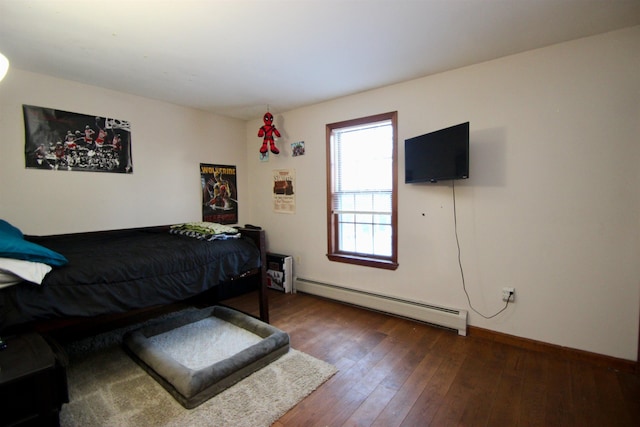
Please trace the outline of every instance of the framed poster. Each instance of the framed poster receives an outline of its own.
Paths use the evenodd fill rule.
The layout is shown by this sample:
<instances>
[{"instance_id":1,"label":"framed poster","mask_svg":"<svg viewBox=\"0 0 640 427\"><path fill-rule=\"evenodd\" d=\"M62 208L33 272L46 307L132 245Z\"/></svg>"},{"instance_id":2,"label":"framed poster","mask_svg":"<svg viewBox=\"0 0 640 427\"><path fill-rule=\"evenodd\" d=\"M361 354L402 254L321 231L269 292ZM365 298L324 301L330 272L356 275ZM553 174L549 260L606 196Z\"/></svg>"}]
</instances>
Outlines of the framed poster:
<instances>
[{"instance_id":1,"label":"framed poster","mask_svg":"<svg viewBox=\"0 0 640 427\"><path fill-rule=\"evenodd\" d=\"M295 170L292 169L273 170L273 202L274 212L295 214L295 194L294 190L295 176Z\"/></svg>"},{"instance_id":2,"label":"framed poster","mask_svg":"<svg viewBox=\"0 0 640 427\"><path fill-rule=\"evenodd\" d=\"M112 118L87 115L40 107L23 105L23 110L25 129L25 168L52 170L127 173L133 173L131 151L131 127L128 121Z\"/></svg>"},{"instance_id":3,"label":"framed poster","mask_svg":"<svg viewBox=\"0 0 640 427\"><path fill-rule=\"evenodd\" d=\"M237 183L236 172L236 166L208 164L201 163L200 167L202 194L202 220L206 222L213 222L223 224L236 224L238 220Z\"/></svg>"}]
</instances>

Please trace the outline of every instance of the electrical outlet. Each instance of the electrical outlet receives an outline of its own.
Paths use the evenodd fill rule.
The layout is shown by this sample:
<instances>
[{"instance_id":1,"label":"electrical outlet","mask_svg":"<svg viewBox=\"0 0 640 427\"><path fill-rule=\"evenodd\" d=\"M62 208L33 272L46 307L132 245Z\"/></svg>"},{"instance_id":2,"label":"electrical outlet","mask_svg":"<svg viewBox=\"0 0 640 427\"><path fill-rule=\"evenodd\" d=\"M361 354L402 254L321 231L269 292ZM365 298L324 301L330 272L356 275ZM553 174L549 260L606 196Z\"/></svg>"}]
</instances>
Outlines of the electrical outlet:
<instances>
[{"instance_id":1,"label":"electrical outlet","mask_svg":"<svg viewBox=\"0 0 640 427\"><path fill-rule=\"evenodd\" d=\"M502 300L506 302L506 301L513 302L515 301L515 288L511 287L504 287L502 290Z\"/></svg>"}]
</instances>

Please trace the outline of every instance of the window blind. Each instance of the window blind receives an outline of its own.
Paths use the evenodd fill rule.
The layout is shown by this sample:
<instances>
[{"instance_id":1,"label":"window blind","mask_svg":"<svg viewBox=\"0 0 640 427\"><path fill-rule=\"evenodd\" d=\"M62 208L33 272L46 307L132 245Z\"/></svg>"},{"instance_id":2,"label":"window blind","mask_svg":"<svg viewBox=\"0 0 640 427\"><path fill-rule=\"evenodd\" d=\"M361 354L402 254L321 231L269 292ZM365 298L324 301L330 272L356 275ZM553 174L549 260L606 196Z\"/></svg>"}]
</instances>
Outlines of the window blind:
<instances>
[{"instance_id":1,"label":"window blind","mask_svg":"<svg viewBox=\"0 0 640 427\"><path fill-rule=\"evenodd\" d=\"M356 214L391 215L392 207L392 192L393 178L392 174L393 150L393 127L390 119L366 125L338 129L332 132L333 153L332 166L334 181L332 208L333 214Z\"/></svg>"}]
</instances>

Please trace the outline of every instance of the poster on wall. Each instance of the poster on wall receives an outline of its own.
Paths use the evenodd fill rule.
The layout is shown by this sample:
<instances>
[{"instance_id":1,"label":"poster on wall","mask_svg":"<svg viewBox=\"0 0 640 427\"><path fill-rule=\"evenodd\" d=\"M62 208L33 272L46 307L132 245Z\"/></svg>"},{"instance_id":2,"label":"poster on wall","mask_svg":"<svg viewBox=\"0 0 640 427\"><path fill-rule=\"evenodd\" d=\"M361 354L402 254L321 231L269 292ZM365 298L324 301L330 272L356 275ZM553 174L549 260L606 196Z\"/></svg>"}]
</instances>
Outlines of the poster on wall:
<instances>
[{"instance_id":1,"label":"poster on wall","mask_svg":"<svg viewBox=\"0 0 640 427\"><path fill-rule=\"evenodd\" d=\"M295 169L285 169L281 170L273 170L273 201L274 211L280 213L287 213L291 214L295 213L295 193L294 189L295 179Z\"/></svg>"},{"instance_id":2,"label":"poster on wall","mask_svg":"<svg viewBox=\"0 0 640 427\"><path fill-rule=\"evenodd\" d=\"M299 141L291 144L292 152L292 157L294 157L301 156L305 154L305 142L303 141Z\"/></svg>"},{"instance_id":3,"label":"poster on wall","mask_svg":"<svg viewBox=\"0 0 640 427\"><path fill-rule=\"evenodd\" d=\"M123 173L128 174L133 173L131 150L131 127L128 121L112 118L88 115L28 105L23 105L25 132L25 168L52 170Z\"/></svg>"},{"instance_id":4,"label":"poster on wall","mask_svg":"<svg viewBox=\"0 0 640 427\"><path fill-rule=\"evenodd\" d=\"M206 222L213 222L223 224L236 224L238 220L237 186L236 173L236 166L209 164L200 163L200 167L202 194L202 220Z\"/></svg>"}]
</instances>

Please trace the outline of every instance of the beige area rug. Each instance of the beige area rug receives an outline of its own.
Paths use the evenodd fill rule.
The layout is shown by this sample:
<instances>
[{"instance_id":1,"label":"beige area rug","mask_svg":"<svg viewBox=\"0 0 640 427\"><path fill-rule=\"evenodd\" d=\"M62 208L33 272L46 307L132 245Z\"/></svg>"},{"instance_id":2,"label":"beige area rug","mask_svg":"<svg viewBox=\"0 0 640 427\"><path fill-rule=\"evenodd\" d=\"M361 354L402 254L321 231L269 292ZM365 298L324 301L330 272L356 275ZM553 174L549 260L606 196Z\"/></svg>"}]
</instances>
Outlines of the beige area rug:
<instances>
[{"instance_id":1,"label":"beige area rug","mask_svg":"<svg viewBox=\"0 0 640 427\"><path fill-rule=\"evenodd\" d=\"M61 426L197 426L252 427L269 426L338 371L335 367L304 353L292 349L282 357L194 409L188 410L181 406L168 392L133 361L129 358L116 338L113 343L101 344L98 348L84 349L79 353L71 352L68 373L70 403L63 405L60 416Z\"/></svg>"}]
</instances>

